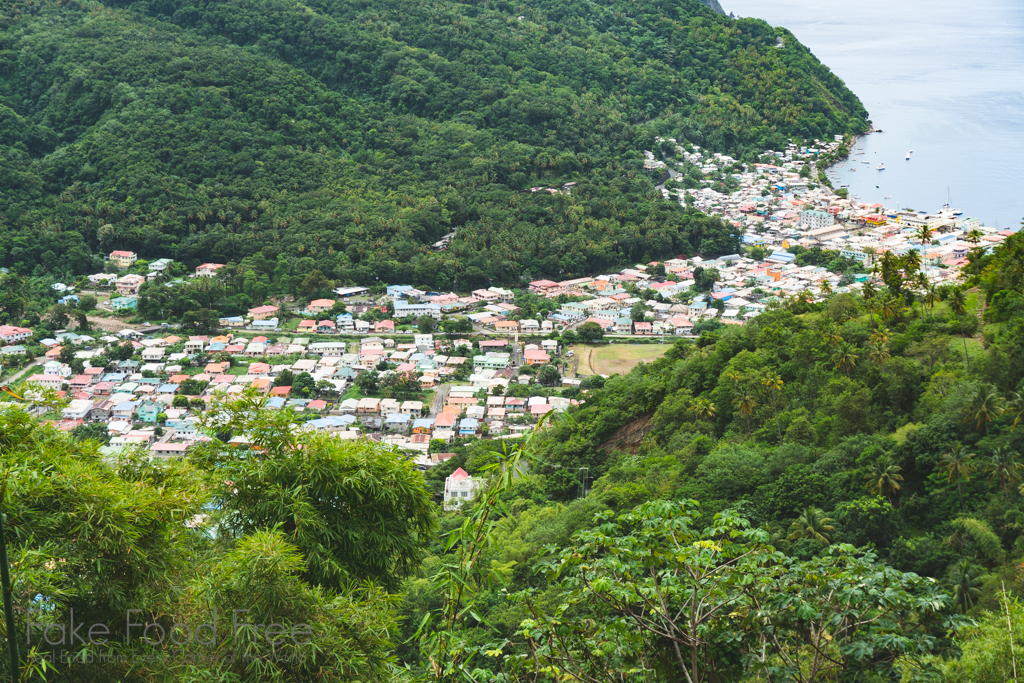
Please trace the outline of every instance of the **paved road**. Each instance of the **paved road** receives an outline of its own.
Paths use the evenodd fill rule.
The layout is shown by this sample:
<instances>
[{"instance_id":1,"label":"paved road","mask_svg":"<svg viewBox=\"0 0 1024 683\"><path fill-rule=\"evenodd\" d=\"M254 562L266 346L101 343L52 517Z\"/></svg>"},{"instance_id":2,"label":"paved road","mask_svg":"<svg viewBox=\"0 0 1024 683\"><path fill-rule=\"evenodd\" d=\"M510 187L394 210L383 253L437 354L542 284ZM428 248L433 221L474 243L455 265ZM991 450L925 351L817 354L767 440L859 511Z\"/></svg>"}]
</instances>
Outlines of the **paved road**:
<instances>
[{"instance_id":1,"label":"paved road","mask_svg":"<svg viewBox=\"0 0 1024 683\"><path fill-rule=\"evenodd\" d=\"M42 365L45 359L35 359L27 366L4 381L0 383L0 385L9 385L19 379L33 367L35 366Z\"/></svg>"},{"instance_id":2,"label":"paved road","mask_svg":"<svg viewBox=\"0 0 1024 683\"><path fill-rule=\"evenodd\" d=\"M435 417L442 412L448 391L452 385L450 384L442 384L437 387L435 395L430 408L430 416Z\"/></svg>"},{"instance_id":3,"label":"paved road","mask_svg":"<svg viewBox=\"0 0 1024 683\"><path fill-rule=\"evenodd\" d=\"M667 166L666 169L671 179L677 178L680 174L669 166ZM660 190L664 189L664 182L655 188L660 191Z\"/></svg>"}]
</instances>

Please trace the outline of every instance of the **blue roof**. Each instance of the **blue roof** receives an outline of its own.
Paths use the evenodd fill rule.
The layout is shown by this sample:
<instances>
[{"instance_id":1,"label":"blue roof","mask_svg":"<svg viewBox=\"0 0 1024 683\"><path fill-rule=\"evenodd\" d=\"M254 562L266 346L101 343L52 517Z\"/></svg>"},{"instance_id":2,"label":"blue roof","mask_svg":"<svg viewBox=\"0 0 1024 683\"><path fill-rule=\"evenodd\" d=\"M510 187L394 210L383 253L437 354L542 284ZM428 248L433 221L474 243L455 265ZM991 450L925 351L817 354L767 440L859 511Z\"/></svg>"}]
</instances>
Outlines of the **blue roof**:
<instances>
[{"instance_id":1,"label":"blue roof","mask_svg":"<svg viewBox=\"0 0 1024 683\"><path fill-rule=\"evenodd\" d=\"M284 397L275 396L268 399L267 403L267 407L273 409L280 409L285 405L286 401Z\"/></svg>"},{"instance_id":2,"label":"blue roof","mask_svg":"<svg viewBox=\"0 0 1024 683\"><path fill-rule=\"evenodd\" d=\"M159 387L158 390L159 393L175 393L180 386L176 384L164 384Z\"/></svg>"},{"instance_id":3,"label":"blue roof","mask_svg":"<svg viewBox=\"0 0 1024 683\"><path fill-rule=\"evenodd\" d=\"M429 428L433 426L434 422L434 418L420 418L413 421L413 428Z\"/></svg>"},{"instance_id":4,"label":"blue roof","mask_svg":"<svg viewBox=\"0 0 1024 683\"><path fill-rule=\"evenodd\" d=\"M130 410L134 411L136 404L131 401L125 401L118 403L113 410L120 411Z\"/></svg>"},{"instance_id":5,"label":"blue roof","mask_svg":"<svg viewBox=\"0 0 1024 683\"><path fill-rule=\"evenodd\" d=\"M410 420L410 416L406 414L397 413L393 413L388 415L386 419L386 423L408 423Z\"/></svg>"},{"instance_id":6,"label":"blue roof","mask_svg":"<svg viewBox=\"0 0 1024 683\"><path fill-rule=\"evenodd\" d=\"M786 262L787 263L792 262L795 258L795 256L786 252L780 252L776 251L769 256L767 260Z\"/></svg>"},{"instance_id":7,"label":"blue roof","mask_svg":"<svg viewBox=\"0 0 1024 683\"><path fill-rule=\"evenodd\" d=\"M471 429L475 430L479 424L478 420L474 418L462 418L459 423L460 429Z\"/></svg>"},{"instance_id":8,"label":"blue roof","mask_svg":"<svg viewBox=\"0 0 1024 683\"><path fill-rule=\"evenodd\" d=\"M225 349L227 345L222 342L215 342L210 344L207 348L207 352L216 351L221 351Z\"/></svg>"}]
</instances>

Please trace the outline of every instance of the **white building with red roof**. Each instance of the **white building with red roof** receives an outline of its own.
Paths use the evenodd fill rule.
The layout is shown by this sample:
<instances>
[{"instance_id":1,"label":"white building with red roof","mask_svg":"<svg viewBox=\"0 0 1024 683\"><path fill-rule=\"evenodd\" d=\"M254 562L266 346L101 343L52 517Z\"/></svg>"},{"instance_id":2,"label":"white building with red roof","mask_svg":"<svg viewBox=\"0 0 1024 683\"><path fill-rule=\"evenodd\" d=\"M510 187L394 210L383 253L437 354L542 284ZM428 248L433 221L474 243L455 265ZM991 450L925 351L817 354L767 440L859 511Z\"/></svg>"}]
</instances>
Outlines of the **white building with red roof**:
<instances>
[{"instance_id":1,"label":"white building with red roof","mask_svg":"<svg viewBox=\"0 0 1024 683\"><path fill-rule=\"evenodd\" d=\"M444 508L453 509L458 507L464 503L472 500L483 483L483 479L471 477L467 472L460 467L446 478L444 490Z\"/></svg>"},{"instance_id":2,"label":"white building with red roof","mask_svg":"<svg viewBox=\"0 0 1024 683\"><path fill-rule=\"evenodd\" d=\"M32 335L32 329L8 325L0 325L0 340L6 343L14 343L29 339Z\"/></svg>"},{"instance_id":3,"label":"white building with red roof","mask_svg":"<svg viewBox=\"0 0 1024 683\"><path fill-rule=\"evenodd\" d=\"M196 268L195 275L198 277L214 277L216 274L218 269L222 268L226 264L210 263L205 263L200 265Z\"/></svg>"}]
</instances>

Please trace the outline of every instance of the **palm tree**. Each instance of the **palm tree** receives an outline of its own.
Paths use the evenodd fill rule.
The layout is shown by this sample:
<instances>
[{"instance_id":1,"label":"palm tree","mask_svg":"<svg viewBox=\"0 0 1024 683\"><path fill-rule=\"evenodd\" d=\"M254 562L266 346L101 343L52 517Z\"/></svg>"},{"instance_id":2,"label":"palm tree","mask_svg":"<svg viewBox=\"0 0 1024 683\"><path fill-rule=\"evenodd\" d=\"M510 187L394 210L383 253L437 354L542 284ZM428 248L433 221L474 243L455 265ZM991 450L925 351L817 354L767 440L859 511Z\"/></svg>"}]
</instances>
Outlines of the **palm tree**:
<instances>
[{"instance_id":1,"label":"palm tree","mask_svg":"<svg viewBox=\"0 0 1024 683\"><path fill-rule=\"evenodd\" d=\"M864 282L862 289L862 295L865 301L865 306L868 311L873 327L875 324L874 313L875 307L875 303L877 295L877 291L874 285L870 282Z\"/></svg>"},{"instance_id":2,"label":"palm tree","mask_svg":"<svg viewBox=\"0 0 1024 683\"><path fill-rule=\"evenodd\" d=\"M868 356L872 362L884 369L887 362L891 357L885 344L877 342L868 345Z\"/></svg>"},{"instance_id":3,"label":"palm tree","mask_svg":"<svg viewBox=\"0 0 1024 683\"><path fill-rule=\"evenodd\" d=\"M891 318L895 318L899 315L903 308L902 298L896 296L888 295L883 298L881 305L881 311L883 320L887 321Z\"/></svg>"},{"instance_id":4,"label":"palm tree","mask_svg":"<svg viewBox=\"0 0 1024 683\"><path fill-rule=\"evenodd\" d=\"M992 454L982 463L981 467L987 473L989 482L999 484L1003 491L1004 497L1008 495L1008 484L1021 481L1021 465L1018 460L1018 454L1006 448L1000 447L993 450Z\"/></svg>"},{"instance_id":5,"label":"palm tree","mask_svg":"<svg viewBox=\"0 0 1024 683\"><path fill-rule=\"evenodd\" d=\"M937 288L933 284L929 283L924 285L923 286L924 295L923 297L923 301L929 311L929 330L931 327L931 320L934 307L939 297Z\"/></svg>"},{"instance_id":6,"label":"palm tree","mask_svg":"<svg viewBox=\"0 0 1024 683\"><path fill-rule=\"evenodd\" d=\"M698 398L689 406L688 411L694 414L695 420L700 421L713 419L716 415L715 404L706 398Z\"/></svg>"},{"instance_id":7,"label":"palm tree","mask_svg":"<svg viewBox=\"0 0 1024 683\"><path fill-rule=\"evenodd\" d=\"M765 522L759 528L768 534L768 543L778 550L786 551L790 544L784 529L775 522Z\"/></svg>"},{"instance_id":8,"label":"palm tree","mask_svg":"<svg viewBox=\"0 0 1024 683\"><path fill-rule=\"evenodd\" d=\"M791 525L790 530L789 540L796 541L807 539L815 540L824 545L828 545L831 541L831 535L835 527L830 524L833 520L825 515L822 509L809 505Z\"/></svg>"},{"instance_id":9,"label":"palm tree","mask_svg":"<svg viewBox=\"0 0 1024 683\"><path fill-rule=\"evenodd\" d=\"M900 260L905 276L909 277L914 273L918 272L922 263L922 258L920 252L915 249L910 249Z\"/></svg>"},{"instance_id":10,"label":"palm tree","mask_svg":"<svg viewBox=\"0 0 1024 683\"><path fill-rule=\"evenodd\" d=\"M869 340L873 343L888 344L892 337L892 332L888 328L882 327L875 331Z\"/></svg>"},{"instance_id":11,"label":"palm tree","mask_svg":"<svg viewBox=\"0 0 1024 683\"><path fill-rule=\"evenodd\" d=\"M749 441L750 435L750 430L749 419L757 404L756 396L752 390L747 386L743 386L738 390L737 394L733 400L733 404L740 412L744 417L746 425L747 438Z\"/></svg>"},{"instance_id":12,"label":"palm tree","mask_svg":"<svg viewBox=\"0 0 1024 683\"><path fill-rule=\"evenodd\" d=\"M974 605L981 592L982 579L977 569L965 558L956 563L950 571L950 585L953 595L954 603L963 614Z\"/></svg>"},{"instance_id":13,"label":"palm tree","mask_svg":"<svg viewBox=\"0 0 1024 683\"><path fill-rule=\"evenodd\" d=\"M969 481L971 476L977 470L977 464L973 462L974 454L969 452L961 443L957 442L951 447L950 452L942 455L938 465L940 471L947 474L947 483L956 483L962 511L966 512L961 487L961 481Z\"/></svg>"},{"instance_id":14,"label":"palm tree","mask_svg":"<svg viewBox=\"0 0 1024 683\"><path fill-rule=\"evenodd\" d=\"M1004 411L1002 405L1004 400L991 388L979 387L977 393L965 410L965 422L974 422L977 430L981 431L983 427L987 435L987 424L1001 415Z\"/></svg>"},{"instance_id":15,"label":"palm tree","mask_svg":"<svg viewBox=\"0 0 1024 683\"><path fill-rule=\"evenodd\" d=\"M819 290L823 297L829 297L832 293L832 289L831 285L828 280L823 280L820 285Z\"/></svg>"},{"instance_id":16,"label":"palm tree","mask_svg":"<svg viewBox=\"0 0 1024 683\"><path fill-rule=\"evenodd\" d=\"M963 288L953 288L947 295L946 300L952 311L958 318L966 312L967 306L967 300ZM966 365L968 372L970 369L970 365L966 342L966 335L964 334L962 322L960 325L963 341Z\"/></svg>"},{"instance_id":17,"label":"palm tree","mask_svg":"<svg viewBox=\"0 0 1024 683\"><path fill-rule=\"evenodd\" d=\"M824 339L834 348L844 341L840 333L840 329L833 320L828 319L822 328L822 334Z\"/></svg>"},{"instance_id":18,"label":"palm tree","mask_svg":"<svg viewBox=\"0 0 1024 683\"><path fill-rule=\"evenodd\" d=\"M1011 426L1011 431L1015 431L1017 425L1024 420L1024 394L1016 392L1010 395L1010 399L1005 403L1009 406L1005 412L1013 414L1015 418Z\"/></svg>"},{"instance_id":19,"label":"palm tree","mask_svg":"<svg viewBox=\"0 0 1024 683\"><path fill-rule=\"evenodd\" d=\"M917 236L919 240L922 245L930 244L933 230L926 224L920 226L917 232Z\"/></svg>"},{"instance_id":20,"label":"palm tree","mask_svg":"<svg viewBox=\"0 0 1024 683\"><path fill-rule=\"evenodd\" d=\"M965 241L966 241L973 245L978 245L983 237L983 233L977 229L973 229L964 236Z\"/></svg>"},{"instance_id":21,"label":"palm tree","mask_svg":"<svg viewBox=\"0 0 1024 683\"><path fill-rule=\"evenodd\" d=\"M771 398L779 442L782 443L781 429L779 423L777 405L777 395L781 393L784 383L778 373L773 370L766 371L761 380L761 384L766 388Z\"/></svg>"},{"instance_id":22,"label":"palm tree","mask_svg":"<svg viewBox=\"0 0 1024 683\"><path fill-rule=\"evenodd\" d=\"M842 369L849 378L856 365L859 356L853 346L845 342L837 348L833 354L832 359L836 369Z\"/></svg>"},{"instance_id":23,"label":"palm tree","mask_svg":"<svg viewBox=\"0 0 1024 683\"><path fill-rule=\"evenodd\" d=\"M900 466L893 464L888 455L884 455L872 464L871 469L866 479L866 485L872 492L886 497L892 505L892 497L900 490L903 479Z\"/></svg>"}]
</instances>

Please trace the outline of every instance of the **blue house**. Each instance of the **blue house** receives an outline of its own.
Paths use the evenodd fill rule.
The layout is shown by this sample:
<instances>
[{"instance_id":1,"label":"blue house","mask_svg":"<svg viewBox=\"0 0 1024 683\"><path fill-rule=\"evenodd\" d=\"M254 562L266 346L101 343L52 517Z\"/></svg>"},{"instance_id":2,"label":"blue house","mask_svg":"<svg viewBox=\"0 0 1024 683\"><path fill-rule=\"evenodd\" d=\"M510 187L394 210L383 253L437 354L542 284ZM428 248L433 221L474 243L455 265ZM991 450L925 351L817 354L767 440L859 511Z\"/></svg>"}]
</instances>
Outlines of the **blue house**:
<instances>
[{"instance_id":1,"label":"blue house","mask_svg":"<svg viewBox=\"0 0 1024 683\"><path fill-rule=\"evenodd\" d=\"M459 436L471 436L475 434L479 428L479 420L472 418L464 418L460 420L459 427Z\"/></svg>"},{"instance_id":2,"label":"blue house","mask_svg":"<svg viewBox=\"0 0 1024 683\"><path fill-rule=\"evenodd\" d=\"M402 432L406 431L408 429L410 422L410 415L399 413L393 413L388 415L385 421L385 426L389 431Z\"/></svg>"}]
</instances>

